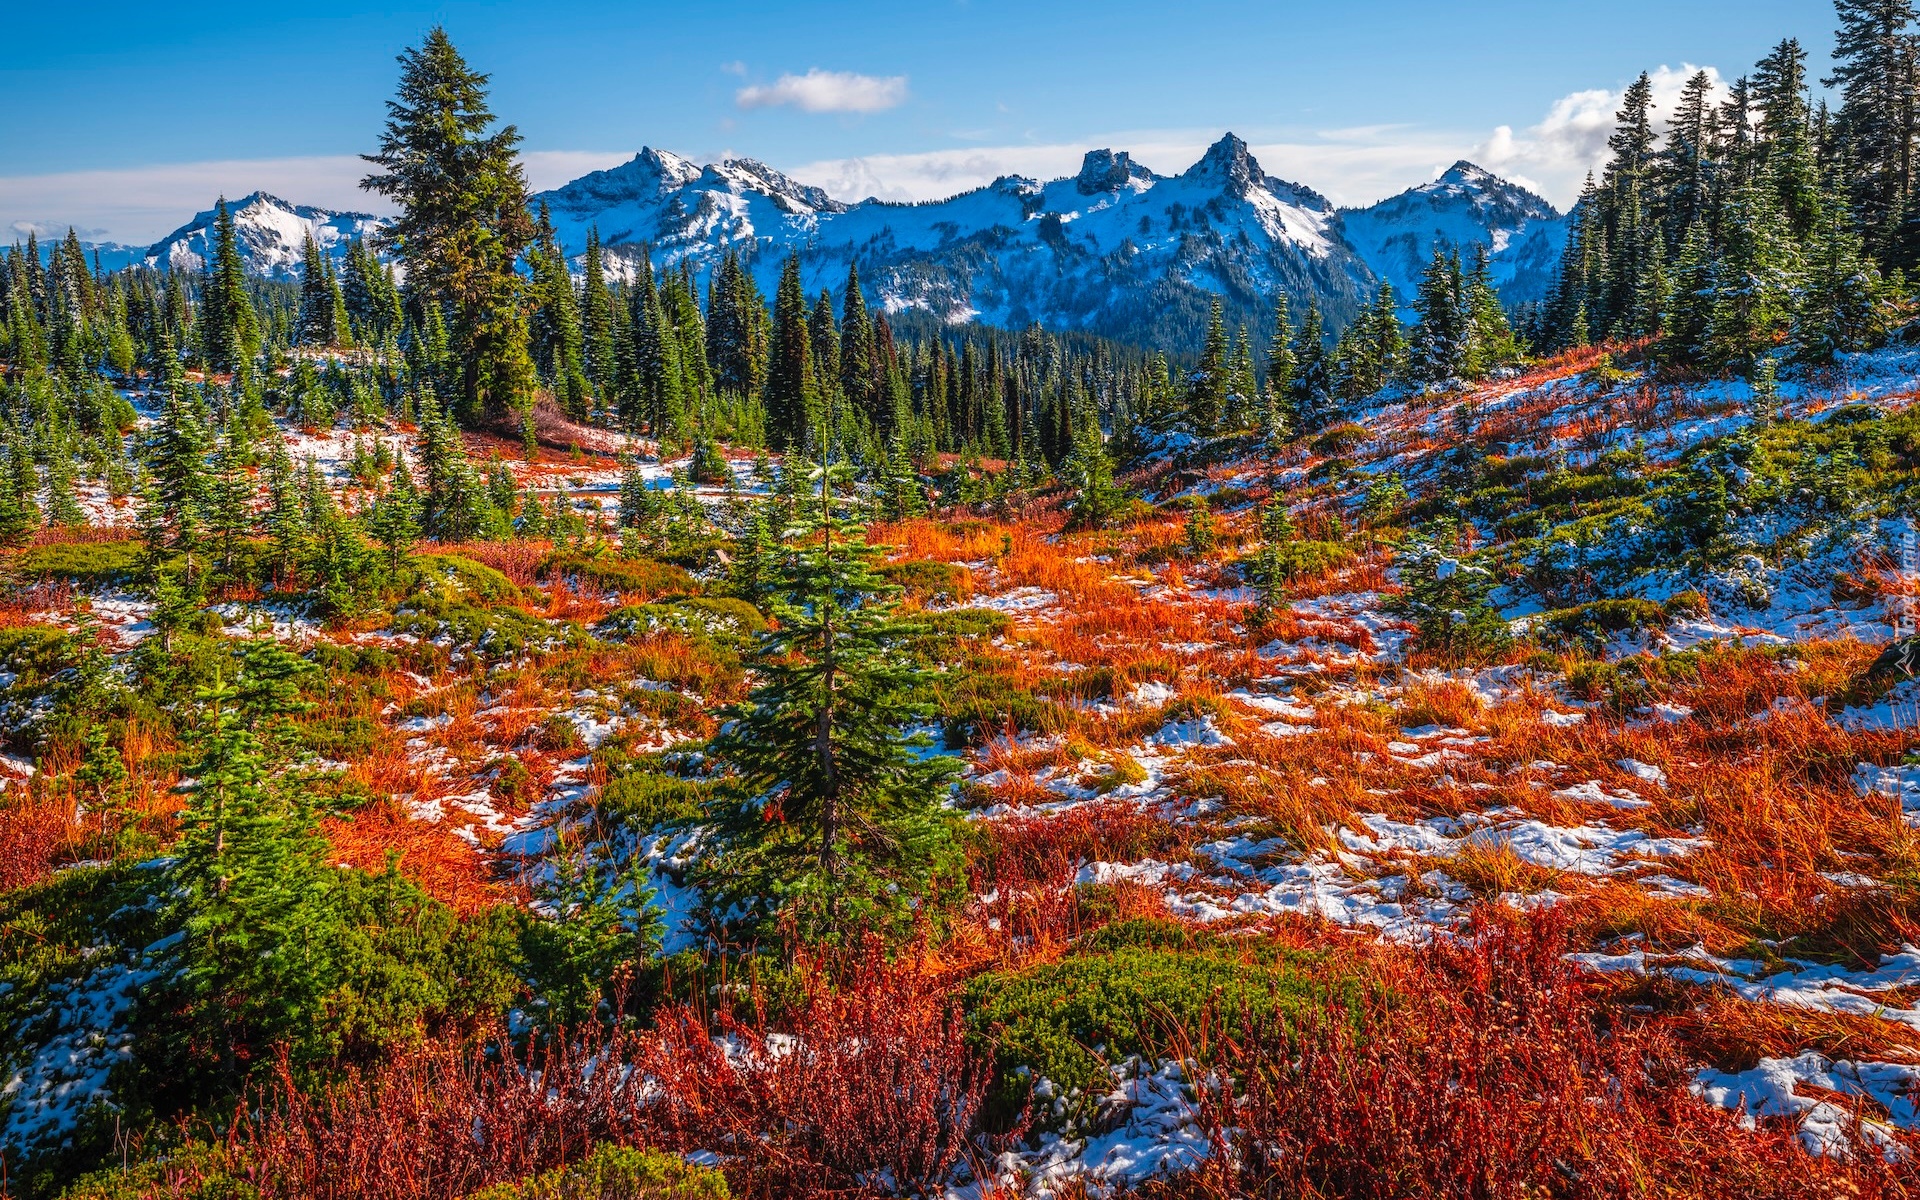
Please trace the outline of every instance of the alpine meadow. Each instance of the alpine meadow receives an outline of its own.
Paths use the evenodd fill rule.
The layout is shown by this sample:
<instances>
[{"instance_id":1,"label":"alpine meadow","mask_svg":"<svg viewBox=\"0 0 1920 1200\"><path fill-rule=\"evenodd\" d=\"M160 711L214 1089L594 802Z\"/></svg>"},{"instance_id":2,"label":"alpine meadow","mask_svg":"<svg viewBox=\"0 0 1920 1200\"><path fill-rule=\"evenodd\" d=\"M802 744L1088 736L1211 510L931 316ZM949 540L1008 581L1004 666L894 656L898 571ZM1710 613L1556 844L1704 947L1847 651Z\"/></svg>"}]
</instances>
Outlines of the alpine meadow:
<instances>
[{"instance_id":1,"label":"alpine meadow","mask_svg":"<svg viewBox=\"0 0 1920 1200\"><path fill-rule=\"evenodd\" d=\"M644 54L582 43L535 72L512 26L563 19L526 5L420 17L369 57L356 21L279 27L377 118L344 130L282 116L301 85L226 78L226 103L281 123L287 154L208 153L262 181L181 204L108 181L173 178L84 131L76 72L143 131L149 102L202 145L239 137L164 79L239 65L212 53L140 77L38 49L1 86L12 125L48 126L77 165L1 166L0 210L55 179L58 226L23 216L0 260L0 1200L685 1200L862 1196L986 1200L1888 1200L1920 1196L1920 23L1913 0L1799 2L1813 22L1740 69L1657 67L1673 32L1615 26L1585 51L1620 83L1556 79L1559 118L1468 150L1407 124L1285 142L1263 109L1184 141L1074 142L1057 179L951 172L1044 161L1034 145L902 151L1018 93L978 59L957 93L937 92L930 34L903 75L824 69L887 56L881 31L801 75L735 62L719 15L694 47L664 15ZM630 148L654 107L793 165L648 148L588 162L516 117L560 86L598 88ZM1443 96L1396 86L1356 28L1329 56L1422 121L1480 86L1463 65ZM1184 105L1209 83L1190 61L1159 78L1106 70L1111 103ZM1397 184L1290 182L1398 138ZM312 197L265 175L344 135ZM1583 31L1542 14L1510 25L1504 55ZM1283 76L1305 49L1240 43L1237 70ZM151 230L79 207L133 197L169 213ZM843 144L868 175L802 182ZM661 63L693 56L720 82L683 88ZM1054 45L1069 92L1101 73ZM1118 9L1138 37L1180 14ZM1732 66L1733 33L1693 57Z\"/></svg>"}]
</instances>

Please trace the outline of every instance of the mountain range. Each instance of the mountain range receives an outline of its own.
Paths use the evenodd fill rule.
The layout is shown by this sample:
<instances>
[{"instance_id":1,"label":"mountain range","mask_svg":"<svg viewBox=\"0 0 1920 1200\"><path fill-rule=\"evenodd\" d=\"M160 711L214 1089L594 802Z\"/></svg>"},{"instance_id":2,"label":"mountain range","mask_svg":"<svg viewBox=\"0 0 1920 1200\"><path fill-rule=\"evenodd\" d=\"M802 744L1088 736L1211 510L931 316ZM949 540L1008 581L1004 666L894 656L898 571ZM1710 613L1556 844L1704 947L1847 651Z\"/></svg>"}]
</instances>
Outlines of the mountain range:
<instances>
[{"instance_id":1,"label":"mountain range","mask_svg":"<svg viewBox=\"0 0 1920 1200\"><path fill-rule=\"evenodd\" d=\"M1213 297L1222 297L1228 321L1263 333L1275 292L1286 291L1298 311L1312 299L1337 330L1384 280L1393 284L1405 312L1434 246L1489 247L1495 280L1510 305L1541 298L1549 284L1566 236L1567 219L1542 197L1469 163L1457 163L1437 179L1365 208L1340 209L1311 188L1267 175L1240 138L1227 133L1184 173L1159 176L1121 150L1090 150L1076 175L1047 182L1012 175L938 202L843 202L752 159L701 165L666 151L644 148L629 161L532 197L548 210L564 247L579 260L590 230L597 230L613 274L630 276L644 253L660 268L688 262L702 275L734 250L770 297L788 254L799 253L806 290L842 292L850 266L857 266L867 302L892 313L921 312L951 322L974 320L1012 328L1035 322L1184 351L1198 347ZM299 206L256 192L231 206L244 260L260 276L295 279L308 232L332 256L382 225L382 217ZM209 210L145 251L146 264L196 267L204 262L213 215Z\"/></svg>"},{"instance_id":2,"label":"mountain range","mask_svg":"<svg viewBox=\"0 0 1920 1200\"><path fill-rule=\"evenodd\" d=\"M301 271L306 237L311 236L324 254L338 263L353 240L368 237L386 224L388 219L363 213L335 211L290 203L261 190L228 203L242 260L250 273L271 279L298 280ZM193 219L147 249L141 260L146 267L201 270L208 260L216 209L196 213Z\"/></svg>"}]
</instances>

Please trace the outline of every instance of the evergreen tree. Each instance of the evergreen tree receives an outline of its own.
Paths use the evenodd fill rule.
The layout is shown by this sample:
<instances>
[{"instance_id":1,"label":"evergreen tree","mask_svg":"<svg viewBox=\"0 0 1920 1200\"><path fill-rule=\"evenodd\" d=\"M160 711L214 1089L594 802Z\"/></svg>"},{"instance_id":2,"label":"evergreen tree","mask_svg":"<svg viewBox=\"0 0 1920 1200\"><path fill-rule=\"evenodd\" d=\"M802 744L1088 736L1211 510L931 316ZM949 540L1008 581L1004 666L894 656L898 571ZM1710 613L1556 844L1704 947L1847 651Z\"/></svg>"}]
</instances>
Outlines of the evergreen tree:
<instances>
[{"instance_id":1,"label":"evergreen tree","mask_svg":"<svg viewBox=\"0 0 1920 1200\"><path fill-rule=\"evenodd\" d=\"M334 290L329 272L317 244L309 233L304 242L298 313L296 324L296 340L300 345L333 346L339 341L339 331L335 328Z\"/></svg>"},{"instance_id":2,"label":"evergreen tree","mask_svg":"<svg viewBox=\"0 0 1920 1200\"><path fill-rule=\"evenodd\" d=\"M1277 445L1288 433L1297 421L1296 399L1293 393L1293 386L1296 364L1288 301L1284 293L1276 294L1274 325L1266 356L1265 435L1270 446Z\"/></svg>"},{"instance_id":3,"label":"evergreen tree","mask_svg":"<svg viewBox=\"0 0 1920 1200\"><path fill-rule=\"evenodd\" d=\"M145 503L152 551L174 550L183 555L189 581L197 575L200 555L205 552L207 512L213 494L206 463L208 422L205 413L189 400L183 388L173 388L166 403L148 446L147 462L153 488Z\"/></svg>"},{"instance_id":4,"label":"evergreen tree","mask_svg":"<svg viewBox=\"0 0 1920 1200\"><path fill-rule=\"evenodd\" d=\"M216 446L206 482L206 521L208 537L223 573L232 574L242 542L250 535L254 523L251 505L254 490L249 473L252 462L251 446L245 425L236 414L230 417Z\"/></svg>"},{"instance_id":5,"label":"evergreen tree","mask_svg":"<svg viewBox=\"0 0 1920 1200\"><path fill-rule=\"evenodd\" d=\"M754 504L741 536L736 539L729 580L737 594L757 604L764 600L772 588L778 585L782 563L782 548L775 529L774 501L768 500Z\"/></svg>"},{"instance_id":6,"label":"evergreen tree","mask_svg":"<svg viewBox=\"0 0 1920 1200\"><path fill-rule=\"evenodd\" d=\"M310 814L269 794L259 742L236 711L237 689L218 680L195 694L207 708L207 724L186 810L179 816L183 834L174 859L184 940L182 981L196 1018L228 1074L239 1072L248 1052L299 1032L333 977L324 939L312 936L322 921L325 844L312 827Z\"/></svg>"},{"instance_id":7,"label":"evergreen tree","mask_svg":"<svg viewBox=\"0 0 1920 1200\"><path fill-rule=\"evenodd\" d=\"M575 421L588 419L590 387L586 372L581 313L563 249L558 245L545 202L541 204L534 248L529 252L530 290L534 305L532 330L538 368L550 382L564 412Z\"/></svg>"},{"instance_id":8,"label":"evergreen tree","mask_svg":"<svg viewBox=\"0 0 1920 1200\"><path fill-rule=\"evenodd\" d=\"M840 338L840 389L849 406L862 414L869 424L879 425L891 417L890 406L882 403L890 397L883 396L876 368L873 325L861 292L857 268L850 265L842 307Z\"/></svg>"},{"instance_id":9,"label":"evergreen tree","mask_svg":"<svg viewBox=\"0 0 1920 1200\"><path fill-rule=\"evenodd\" d=\"M784 266L775 301L769 361L764 400L770 437L777 446L799 448L806 443L809 415L818 410L818 396L808 323L808 312L801 286L798 258L789 258Z\"/></svg>"},{"instance_id":10,"label":"evergreen tree","mask_svg":"<svg viewBox=\"0 0 1920 1200\"><path fill-rule=\"evenodd\" d=\"M1453 518L1442 518L1409 535L1403 542L1395 561L1404 589L1390 607L1416 622L1420 649L1455 661L1476 659L1503 648L1511 639L1505 622L1487 600L1495 581L1487 569L1460 559L1458 547L1463 530Z\"/></svg>"},{"instance_id":11,"label":"evergreen tree","mask_svg":"<svg viewBox=\"0 0 1920 1200\"><path fill-rule=\"evenodd\" d=\"M514 265L534 235L525 180L515 154L521 137L511 124L492 130L495 119L485 100L488 76L472 71L441 28L433 28L420 46L400 55L402 74L377 153L364 157L380 170L362 180L362 186L395 202L401 214L379 235L407 264L407 287L421 307L446 307L451 315L449 335L457 369L461 413L470 421L530 408L533 375L521 281Z\"/></svg>"},{"instance_id":12,"label":"evergreen tree","mask_svg":"<svg viewBox=\"0 0 1920 1200\"><path fill-rule=\"evenodd\" d=\"M1293 357L1295 366L1293 380L1294 404L1303 433L1321 429L1331 421L1337 410L1332 405L1332 382L1322 315L1316 302L1310 302L1294 344Z\"/></svg>"},{"instance_id":13,"label":"evergreen tree","mask_svg":"<svg viewBox=\"0 0 1920 1200\"><path fill-rule=\"evenodd\" d=\"M904 728L928 713L926 675L904 652L909 629L893 616L892 589L874 572L877 555L849 521L832 511L837 468L825 468L800 542L783 563L775 604L780 627L764 637L752 661L761 683L714 744L715 753L735 768L750 799L717 799L707 810L715 842L700 869L712 908L734 925L765 935L784 919L803 938L834 938L862 929L899 930L931 892L950 881L959 862L951 824L939 802L954 774L952 759L921 756Z\"/></svg>"},{"instance_id":14,"label":"evergreen tree","mask_svg":"<svg viewBox=\"0 0 1920 1200\"><path fill-rule=\"evenodd\" d=\"M419 536L420 498L403 455L396 466L391 484L375 501L368 516L368 526L371 533L386 551L388 576L398 578L404 560Z\"/></svg>"},{"instance_id":15,"label":"evergreen tree","mask_svg":"<svg viewBox=\"0 0 1920 1200\"><path fill-rule=\"evenodd\" d=\"M1738 186L1721 208L1720 223L1722 242L1717 264L1713 311L1706 349L1706 364L1716 369L1729 367L1748 368L1759 355L1771 349L1788 329L1799 272L1799 255L1782 218L1773 189L1756 179Z\"/></svg>"},{"instance_id":16,"label":"evergreen tree","mask_svg":"<svg viewBox=\"0 0 1920 1200\"><path fill-rule=\"evenodd\" d=\"M81 528L88 524L86 516L78 501L75 491L75 455L63 449L58 448L48 456L46 517L50 525L67 528Z\"/></svg>"},{"instance_id":17,"label":"evergreen tree","mask_svg":"<svg viewBox=\"0 0 1920 1200\"><path fill-rule=\"evenodd\" d=\"M1718 273L1709 247L1706 221L1697 219L1687 231L1677 264L1667 312L1663 321L1665 337L1660 348L1660 358L1671 365L1693 364L1703 358L1712 329Z\"/></svg>"},{"instance_id":18,"label":"evergreen tree","mask_svg":"<svg viewBox=\"0 0 1920 1200\"><path fill-rule=\"evenodd\" d=\"M1421 383L1440 384L1466 375L1473 351L1473 325L1464 290L1458 257L1437 246L1422 278L1415 302L1417 320L1410 346L1412 376Z\"/></svg>"},{"instance_id":19,"label":"evergreen tree","mask_svg":"<svg viewBox=\"0 0 1920 1200\"><path fill-rule=\"evenodd\" d=\"M614 304L605 279L602 251L596 227L589 230L585 254L579 304L586 374L603 409L613 406L618 370L615 349Z\"/></svg>"},{"instance_id":20,"label":"evergreen tree","mask_svg":"<svg viewBox=\"0 0 1920 1200\"><path fill-rule=\"evenodd\" d=\"M7 471L5 479L0 479L0 546L15 547L25 544L40 526L40 513L36 499L37 479L33 487L22 487L22 475L32 471L32 457L16 443L7 447Z\"/></svg>"},{"instance_id":21,"label":"evergreen tree","mask_svg":"<svg viewBox=\"0 0 1920 1200\"><path fill-rule=\"evenodd\" d=\"M261 341L260 327L248 291L232 218L223 197L216 206L210 261L203 289L203 313L200 326L203 352L209 368L216 371L239 371L258 354Z\"/></svg>"},{"instance_id":22,"label":"evergreen tree","mask_svg":"<svg viewBox=\"0 0 1920 1200\"><path fill-rule=\"evenodd\" d=\"M1187 400L1188 424L1196 435L1208 436L1218 431L1227 411L1229 392L1231 386L1228 337L1225 326L1221 299L1215 296L1211 305L1206 338L1198 366L1192 375Z\"/></svg>"},{"instance_id":23,"label":"evergreen tree","mask_svg":"<svg viewBox=\"0 0 1920 1200\"><path fill-rule=\"evenodd\" d=\"M1877 271L1866 255L1843 195L1837 192L1827 199L1807 247L1804 285L1799 292L1791 333L1792 357L1799 362L1816 366L1831 363L1838 354L1863 350L1877 344L1886 332L1886 315Z\"/></svg>"},{"instance_id":24,"label":"evergreen tree","mask_svg":"<svg viewBox=\"0 0 1920 1200\"><path fill-rule=\"evenodd\" d=\"M1915 190L1915 151L1920 132L1920 51L1911 32L1917 18L1913 0L1834 0L1840 24L1834 51L1836 66L1825 84L1839 89L1841 103L1836 122L1837 139L1851 169L1853 212L1871 238L1870 249L1879 254L1889 250Z\"/></svg>"},{"instance_id":25,"label":"evergreen tree","mask_svg":"<svg viewBox=\"0 0 1920 1200\"><path fill-rule=\"evenodd\" d=\"M273 554L273 575L277 581L289 580L306 553L307 529L292 461L284 446L277 443L266 464L265 473L266 504L262 520Z\"/></svg>"},{"instance_id":26,"label":"evergreen tree","mask_svg":"<svg viewBox=\"0 0 1920 1200\"><path fill-rule=\"evenodd\" d=\"M1696 223L1711 219L1716 167L1715 155L1720 136L1717 111L1712 103L1713 77L1705 70L1695 72L1684 86L1669 124L1666 141L1658 154L1654 168L1655 188L1659 201L1657 209L1666 248L1676 249Z\"/></svg>"},{"instance_id":27,"label":"evergreen tree","mask_svg":"<svg viewBox=\"0 0 1920 1200\"><path fill-rule=\"evenodd\" d=\"M620 1001L619 981L647 962L660 943L664 925L654 901L655 891L646 881L649 868L643 856L636 855L624 870L610 867L565 839L532 890L540 915L524 923L520 942L535 983L542 1023L556 1030L574 1030L590 1019L614 1015L613 1006Z\"/></svg>"},{"instance_id":28,"label":"evergreen tree","mask_svg":"<svg viewBox=\"0 0 1920 1200\"><path fill-rule=\"evenodd\" d=\"M1768 180L1776 203L1796 241L1809 235L1820 215L1821 187L1811 125L1811 114L1806 91L1806 55L1796 38L1784 40L1758 65L1752 78L1753 95L1762 112L1756 127L1757 170Z\"/></svg>"},{"instance_id":29,"label":"evergreen tree","mask_svg":"<svg viewBox=\"0 0 1920 1200\"><path fill-rule=\"evenodd\" d=\"M110 743L108 727L104 721L97 721L87 729L85 751L82 762L75 772L75 781L91 790L92 807L106 818L124 815L125 793L128 774L122 754Z\"/></svg>"}]
</instances>

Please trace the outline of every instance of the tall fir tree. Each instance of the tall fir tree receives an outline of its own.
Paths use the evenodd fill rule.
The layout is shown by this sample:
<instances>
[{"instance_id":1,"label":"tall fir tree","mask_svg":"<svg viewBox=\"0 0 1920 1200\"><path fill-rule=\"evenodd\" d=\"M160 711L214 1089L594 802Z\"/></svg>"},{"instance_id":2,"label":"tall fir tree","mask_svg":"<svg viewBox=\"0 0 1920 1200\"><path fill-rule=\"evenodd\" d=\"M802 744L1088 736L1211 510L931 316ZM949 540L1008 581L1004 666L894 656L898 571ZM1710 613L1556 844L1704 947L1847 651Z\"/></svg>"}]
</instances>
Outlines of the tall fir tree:
<instances>
[{"instance_id":1,"label":"tall fir tree","mask_svg":"<svg viewBox=\"0 0 1920 1200\"><path fill-rule=\"evenodd\" d=\"M203 353L210 369L221 372L242 370L259 352L262 334L249 292L232 216L223 197L216 206L208 268L203 285L202 316L200 327Z\"/></svg>"},{"instance_id":2,"label":"tall fir tree","mask_svg":"<svg viewBox=\"0 0 1920 1200\"><path fill-rule=\"evenodd\" d=\"M487 75L472 71L441 27L434 27L419 46L400 55L401 77L376 154L362 156L379 170L363 178L361 186L394 202L401 212L379 236L407 264L406 286L419 307L446 307L460 413L469 422L527 412L533 400L534 376L521 278L515 266L534 235L525 179L516 155L521 136L512 124L497 128L487 101Z\"/></svg>"}]
</instances>

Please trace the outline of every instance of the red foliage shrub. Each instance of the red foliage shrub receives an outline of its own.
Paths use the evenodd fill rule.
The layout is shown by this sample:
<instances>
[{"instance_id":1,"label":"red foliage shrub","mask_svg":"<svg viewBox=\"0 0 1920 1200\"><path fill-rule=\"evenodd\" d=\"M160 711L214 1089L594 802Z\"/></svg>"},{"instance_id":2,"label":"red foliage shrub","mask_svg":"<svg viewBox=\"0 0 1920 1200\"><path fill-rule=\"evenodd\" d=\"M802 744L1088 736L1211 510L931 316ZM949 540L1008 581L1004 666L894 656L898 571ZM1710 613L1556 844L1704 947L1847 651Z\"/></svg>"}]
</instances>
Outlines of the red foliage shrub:
<instances>
[{"instance_id":1,"label":"red foliage shrub","mask_svg":"<svg viewBox=\"0 0 1920 1200\"><path fill-rule=\"evenodd\" d=\"M270 1200L454 1200L488 1184L513 1180L581 1158L594 1143L608 1141L719 1154L738 1195L842 1195L896 1187L921 1193L938 1189L968 1155L989 1068L967 1048L947 983L915 962L891 962L876 951L857 956L829 982L824 972L802 965L807 992L781 1020L709 1018L689 1005L664 1011L653 1031L588 1038L512 1057L467 1044L432 1043L322 1088L306 1089L282 1063L271 1083L241 1106L226 1136L226 1162ZM199 1181L189 1169L154 1195L190 1195Z\"/></svg>"},{"instance_id":2,"label":"red foliage shrub","mask_svg":"<svg viewBox=\"0 0 1920 1200\"><path fill-rule=\"evenodd\" d=\"M1179 1190L1203 1195L1486 1200L1541 1196L1870 1197L1905 1195L1916 1181L1912 1167L1867 1155L1852 1159L1817 1158L1803 1150L1791 1128L1768 1124L1755 1132L1688 1092L1691 1070L1658 1026L1602 1007L1599 982L1565 961L1566 929L1558 916L1525 917L1478 916L1465 940L1442 940L1409 961L1353 1024L1336 1013L1298 1027L1292 1037L1277 1029L1227 1049L1237 1084L1216 1083L1201 1094L1202 1119L1218 1153Z\"/></svg>"},{"instance_id":3,"label":"red foliage shrub","mask_svg":"<svg viewBox=\"0 0 1920 1200\"><path fill-rule=\"evenodd\" d=\"M70 820L73 805L65 799L31 791L17 782L0 798L0 891L9 891L45 880L59 863L72 857L80 831Z\"/></svg>"},{"instance_id":4,"label":"red foliage shrub","mask_svg":"<svg viewBox=\"0 0 1920 1200\"><path fill-rule=\"evenodd\" d=\"M263 1197L329 1200L453 1200L490 1183L515 1180L584 1155L592 1143L616 1127L624 1077L618 1070L595 1070L593 1053L563 1046L517 1060L443 1042L399 1054L370 1071L352 1073L335 1086L309 1092L297 1084L283 1063L254 1110L238 1113L228 1141L243 1176L258 1187Z\"/></svg>"},{"instance_id":5,"label":"red foliage shrub","mask_svg":"<svg viewBox=\"0 0 1920 1200\"><path fill-rule=\"evenodd\" d=\"M697 1011L684 1007L664 1015L655 1034L641 1041L635 1068L646 1081L633 1115L649 1142L684 1150L707 1149L730 1159L728 1173L737 1195L798 1196L884 1190L918 1194L934 1193L972 1149L970 1136L988 1081L988 1066L969 1050L946 983L913 963L889 964L874 951L858 959L835 987L814 986L783 1024L795 1032L784 1035L762 1018L745 1022L722 1018L718 1043Z\"/></svg>"}]
</instances>

